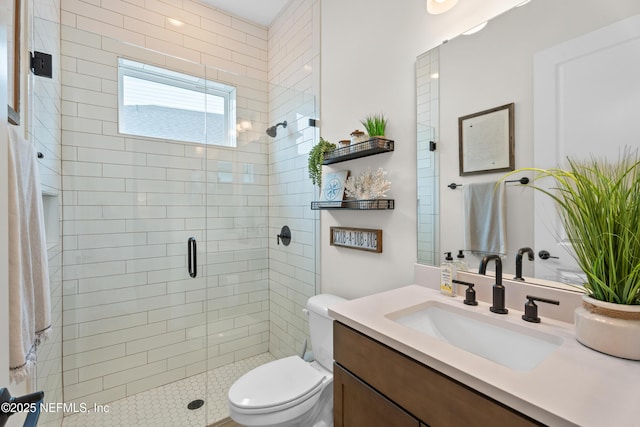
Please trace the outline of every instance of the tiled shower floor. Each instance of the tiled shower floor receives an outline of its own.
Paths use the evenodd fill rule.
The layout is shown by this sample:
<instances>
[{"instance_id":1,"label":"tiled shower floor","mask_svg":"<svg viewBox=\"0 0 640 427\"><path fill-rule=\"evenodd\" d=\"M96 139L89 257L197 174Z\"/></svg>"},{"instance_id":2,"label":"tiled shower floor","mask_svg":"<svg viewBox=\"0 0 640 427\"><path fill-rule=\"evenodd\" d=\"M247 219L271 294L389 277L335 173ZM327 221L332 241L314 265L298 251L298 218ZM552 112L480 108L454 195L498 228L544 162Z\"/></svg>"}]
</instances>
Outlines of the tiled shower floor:
<instances>
[{"instance_id":1,"label":"tiled shower floor","mask_svg":"<svg viewBox=\"0 0 640 427\"><path fill-rule=\"evenodd\" d=\"M227 391L236 379L251 369L274 359L270 353L264 353L259 355L194 376L128 397L108 404L109 414L89 412L65 417L62 426L67 427L161 427L203 427L228 417L227 400ZM206 403L203 407L192 411L187 408L188 403L196 399L204 399Z\"/></svg>"}]
</instances>

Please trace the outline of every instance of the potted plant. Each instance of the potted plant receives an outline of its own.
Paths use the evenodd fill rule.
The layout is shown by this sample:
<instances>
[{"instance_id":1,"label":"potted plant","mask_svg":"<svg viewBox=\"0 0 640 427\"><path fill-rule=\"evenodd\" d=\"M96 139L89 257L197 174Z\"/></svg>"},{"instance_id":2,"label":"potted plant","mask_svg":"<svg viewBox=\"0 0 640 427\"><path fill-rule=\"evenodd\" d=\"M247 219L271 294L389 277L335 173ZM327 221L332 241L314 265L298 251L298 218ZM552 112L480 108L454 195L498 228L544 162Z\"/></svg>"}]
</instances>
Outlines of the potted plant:
<instances>
[{"instance_id":1,"label":"potted plant","mask_svg":"<svg viewBox=\"0 0 640 427\"><path fill-rule=\"evenodd\" d=\"M547 189L533 185L534 189L541 191L553 199L568 238L572 245L576 261L587 277L583 306L577 309L575 314L576 338L585 345L608 354L640 361L640 158L637 152L628 152L617 162L592 158L587 161L568 160L567 170L558 168L548 169L524 168L519 171L527 170L536 172L535 180L552 177L556 186Z\"/></svg>"},{"instance_id":2,"label":"potted plant","mask_svg":"<svg viewBox=\"0 0 640 427\"><path fill-rule=\"evenodd\" d=\"M377 114L372 114L367 116L361 120L361 124L365 127L365 129L370 137L384 137L386 129L387 120L382 112Z\"/></svg>"},{"instance_id":3,"label":"potted plant","mask_svg":"<svg viewBox=\"0 0 640 427\"><path fill-rule=\"evenodd\" d=\"M336 145L320 137L319 142L310 150L308 160L308 172L313 184L318 186L321 190L322 180L322 166L325 154L326 153L335 149Z\"/></svg>"}]
</instances>

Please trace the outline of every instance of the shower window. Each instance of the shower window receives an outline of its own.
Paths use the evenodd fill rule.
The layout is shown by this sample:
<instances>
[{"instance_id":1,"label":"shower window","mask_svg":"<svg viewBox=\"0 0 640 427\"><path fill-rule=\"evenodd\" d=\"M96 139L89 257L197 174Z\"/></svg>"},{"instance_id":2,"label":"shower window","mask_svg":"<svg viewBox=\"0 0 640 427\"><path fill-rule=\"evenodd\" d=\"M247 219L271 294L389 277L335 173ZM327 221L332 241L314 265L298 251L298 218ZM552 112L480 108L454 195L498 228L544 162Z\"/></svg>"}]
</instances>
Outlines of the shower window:
<instances>
[{"instance_id":1,"label":"shower window","mask_svg":"<svg viewBox=\"0 0 640 427\"><path fill-rule=\"evenodd\" d=\"M236 146L235 124L236 118L236 88L229 85L135 61L118 58L118 125L120 133L148 137L232 147Z\"/></svg>"}]
</instances>

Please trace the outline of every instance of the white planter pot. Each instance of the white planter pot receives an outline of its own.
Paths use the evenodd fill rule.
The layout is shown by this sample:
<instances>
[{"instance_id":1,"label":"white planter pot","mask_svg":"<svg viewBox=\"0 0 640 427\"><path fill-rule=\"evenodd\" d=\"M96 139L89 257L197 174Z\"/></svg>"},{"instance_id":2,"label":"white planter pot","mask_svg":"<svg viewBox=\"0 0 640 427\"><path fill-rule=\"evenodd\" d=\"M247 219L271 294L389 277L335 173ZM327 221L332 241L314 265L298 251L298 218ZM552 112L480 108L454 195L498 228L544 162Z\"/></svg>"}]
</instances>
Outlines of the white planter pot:
<instances>
[{"instance_id":1,"label":"white planter pot","mask_svg":"<svg viewBox=\"0 0 640 427\"><path fill-rule=\"evenodd\" d=\"M634 360L640 360L640 306L615 304L596 300L587 296L583 296L583 305L575 310L575 319L576 339L585 346L609 355Z\"/></svg>"}]
</instances>

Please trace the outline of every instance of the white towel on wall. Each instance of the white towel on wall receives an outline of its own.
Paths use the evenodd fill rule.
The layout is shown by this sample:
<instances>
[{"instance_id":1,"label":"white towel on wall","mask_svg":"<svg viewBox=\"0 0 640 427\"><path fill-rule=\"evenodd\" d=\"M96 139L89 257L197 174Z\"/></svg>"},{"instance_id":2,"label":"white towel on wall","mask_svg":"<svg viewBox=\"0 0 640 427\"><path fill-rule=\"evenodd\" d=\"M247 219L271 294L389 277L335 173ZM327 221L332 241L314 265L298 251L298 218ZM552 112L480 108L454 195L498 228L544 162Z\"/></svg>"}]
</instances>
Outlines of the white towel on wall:
<instances>
[{"instance_id":1,"label":"white towel on wall","mask_svg":"<svg viewBox=\"0 0 640 427\"><path fill-rule=\"evenodd\" d=\"M507 254L506 237L506 218L505 187L502 182L496 186L496 182L487 182L485 183L465 183L463 187L464 199L464 209L465 249L477 253Z\"/></svg>"},{"instance_id":2,"label":"white towel on wall","mask_svg":"<svg viewBox=\"0 0 640 427\"><path fill-rule=\"evenodd\" d=\"M39 343L48 336L51 329L50 298L48 265L44 223L43 207L36 151L33 144L21 137L14 126L8 126L9 130L8 159L9 207L9 336L10 376L12 381L20 382L29 376L31 369L35 363L35 352Z\"/></svg>"}]
</instances>

